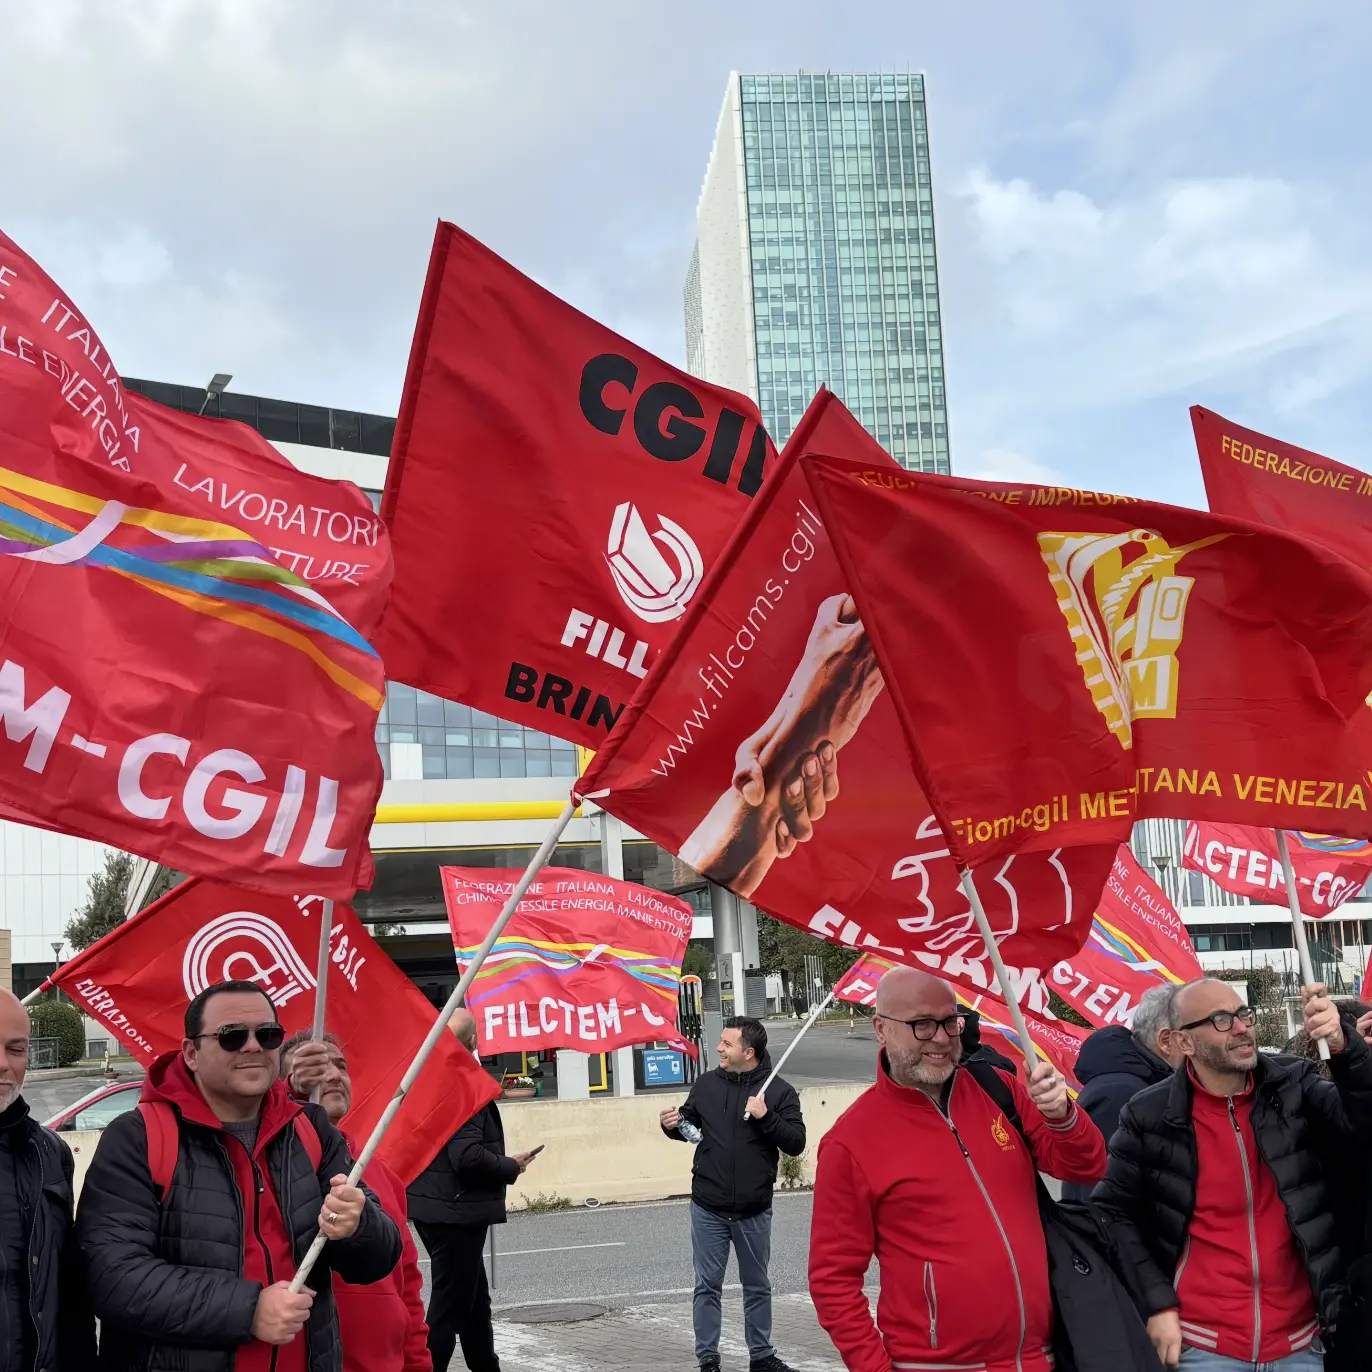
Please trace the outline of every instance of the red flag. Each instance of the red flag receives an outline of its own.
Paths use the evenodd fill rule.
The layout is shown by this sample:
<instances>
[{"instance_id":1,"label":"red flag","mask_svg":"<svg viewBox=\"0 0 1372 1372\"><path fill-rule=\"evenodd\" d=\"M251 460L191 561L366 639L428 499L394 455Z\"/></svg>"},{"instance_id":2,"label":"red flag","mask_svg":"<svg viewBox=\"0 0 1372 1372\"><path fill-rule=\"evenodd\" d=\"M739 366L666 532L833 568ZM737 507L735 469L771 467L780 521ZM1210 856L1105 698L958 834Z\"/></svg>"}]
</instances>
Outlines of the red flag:
<instances>
[{"instance_id":1,"label":"red flag","mask_svg":"<svg viewBox=\"0 0 1372 1372\"><path fill-rule=\"evenodd\" d=\"M1372 683L1372 577L1321 545L1244 521L1117 497L1032 487L1018 503L995 489L923 475L875 473L858 461L804 456L803 473L839 557L916 757L917 768L958 863L985 862L1019 852L1126 837L1136 817L1188 817L1364 833L1369 820L1368 713L1362 704Z\"/></svg>"},{"instance_id":2,"label":"red flag","mask_svg":"<svg viewBox=\"0 0 1372 1372\"><path fill-rule=\"evenodd\" d=\"M451 224L439 223L408 369L382 507L394 544L397 582L381 645L390 677L590 747L598 747L662 647L760 484L773 451L753 402L672 367L570 307Z\"/></svg>"},{"instance_id":3,"label":"red flag","mask_svg":"<svg viewBox=\"0 0 1372 1372\"><path fill-rule=\"evenodd\" d=\"M900 471L833 396L821 393L684 619L680 631L577 787L641 833L775 916L833 941L923 962L950 975L985 951L946 843L914 773L899 722L863 629L846 598L847 585L799 468L788 458L796 443L858 448L872 470ZM1079 947L1116 850L1110 845L1046 851L1000 861L979 874L982 895L1008 961L1046 965ZM826 749L830 786L822 820L802 826L782 791L806 783L804 767ZM787 814L809 840L779 832Z\"/></svg>"},{"instance_id":4,"label":"red flag","mask_svg":"<svg viewBox=\"0 0 1372 1372\"><path fill-rule=\"evenodd\" d=\"M1372 567L1372 475L1243 427L1197 405L1190 412L1210 509L1217 513L1251 520L1322 542L1363 568Z\"/></svg>"},{"instance_id":5,"label":"red flag","mask_svg":"<svg viewBox=\"0 0 1372 1372\"><path fill-rule=\"evenodd\" d=\"M1052 989L1096 1028L1117 1024L1132 1027L1134 1013L1143 994L1157 985L1179 985L1204 976L1185 925L1174 906L1133 857L1127 846L1120 846L1114 867L1098 902L1089 938L1078 952L1054 965L1049 976Z\"/></svg>"},{"instance_id":6,"label":"red flag","mask_svg":"<svg viewBox=\"0 0 1372 1372\"><path fill-rule=\"evenodd\" d=\"M1224 890L1264 903L1284 905L1287 900L1283 870L1274 830L1193 822L1187 825L1184 850L1184 867L1204 873ZM1362 891L1372 870L1372 841L1296 831L1288 833L1288 845L1302 912L1313 919L1329 915Z\"/></svg>"},{"instance_id":7,"label":"red flag","mask_svg":"<svg viewBox=\"0 0 1372 1372\"><path fill-rule=\"evenodd\" d=\"M380 659L343 608L370 627L385 596L389 555L365 497L353 486L295 473L260 440L233 424L185 417L125 391L95 334L49 278L7 238L0 234L0 595L0 801L36 823L117 846L181 869L275 891L319 891L346 899L372 879L367 836L383 778L373 736L385 685ZM314 560L332 528L340 538L350 529L346 571Z\"/></svg>"},{"instance_id":8,"label":"red flag","mask_svg":"<svg viewBox=\"0 0 1372 1372\"><path fill-rule=\"evenodd\" d=\"M1122 845L1096 907L1087 941L1068 956L1040 968L1006 966L1010 986L1025 1013L1053 1024L1060 1023L1049 1001L1050 988L1094 1027L1131 1026L1141 996L1155 985L1179 985L1204 975L1181 917L1164 894L1135 861L1129 849ZM898 960L936 973L973 1000L984 995L1004 1005L1006 996L986 958L968 955L938 959L919 954L889 960L864 955L857 967Z\"/></svg>"},{"instance_id":9,"label":"red flag","mask_svg":"<svg viewBox=\"0 0 1372 1372\"><path fill-rule=\"evenodd\" d=\"M1091 1032L1057 1019L1044 1019L1021 1007L1030 1037L1039 1053L1063 1074L1073 1095L1081 1089L1075 1074L1076 1061L1081 1045ZM959 1005L976 1011L984 1042L1012 1058L1022 1077L1027 1077L1026 1061L1007 1006L999 997L984 993L968 994L964 989L954 986ZM895 964L866 953L848 971L835 987L836 1000L867 1006L874 1005L880 979Z\"/></svg>"},{"instance_id":10,"label":"red flag","mask_svg":"<svg viewBox=\"0 0 1372 1372\"><path fill-rule=\"evenodd\" d=\"M201 990L223 980L252 979L271 997L281 1023L291 1032L312 1027L322 898L269 896L192 878L60 967L50 980L146 1062L182 1044L185 1005ZM433 1023L431 1004L375 943L348 905L335 904L325 1027L339 1039L348 1061L354 1100L343 1126L358 1140L368 1137ZM407 1184L424 1169L446 1140L499 1091L499 1085L450 1034L439 1041L382 1143L379 1154Z\"/></svg>"},{"instance_id":11,"label":"red flag","mask_svg":"<svg viewBox=\"0 0 1372 1372\"><path fill-rule=\"evenodd\" d=\"M140 447L138 470L160 486L174 488L177 499L208 520L222 520L250 534L278 563L319 594L364 638L372 638L387 604L392 576L389 536L366 494L350 482L327 479L299 471L253 428L233 421L203 418L165 407L128 391L123 397L144 430L155 424L157 442Z\"/></svg>"},{"instance_id":12,"label":"red flag","mask_svg":"<svg viewBox=\"0 0 1372 1372\"><path fill-rule=\"evenodd\" d=\"M685 901L632 883L579 870L550 867L542 870L480 968L464 1002L477 1018L480 1047L487 1054L561 1047L596 1053L640 1043L666 1041L695 1055L695 1047L679 1037L676 1026L681 966L692 928L692 910ZM523 872L513 869L441 867L440 871L458 963L466 968Z\"/></svg>"}]
</instances>

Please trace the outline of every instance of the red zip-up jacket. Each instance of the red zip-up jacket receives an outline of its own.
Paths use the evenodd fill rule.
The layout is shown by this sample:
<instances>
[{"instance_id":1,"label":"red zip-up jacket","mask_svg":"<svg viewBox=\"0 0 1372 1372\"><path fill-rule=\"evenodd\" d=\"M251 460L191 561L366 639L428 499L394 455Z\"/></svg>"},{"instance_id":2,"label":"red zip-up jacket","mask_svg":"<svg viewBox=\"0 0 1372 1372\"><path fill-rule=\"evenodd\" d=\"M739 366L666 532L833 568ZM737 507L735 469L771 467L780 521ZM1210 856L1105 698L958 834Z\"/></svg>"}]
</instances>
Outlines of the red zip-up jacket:
<instances>
[{"instance_id":1,"label":"red zip-up jacket","mask_svg":"<svg viewBox=\"0 0 1372 1372\"><path fill-rule=\"evenodd\" d=\"M415 1244L408 1225L405 1188L396 1174L382 1160L374 1158L367 1167L366 1180L382 1207L398 1226L402 1241L402 1258L386 1279L367 1285L353 1285L334 1277L333 1288L339 1321L344 1372L432 1372L422 1297L422 1279ZM356 1156L351 1138L348 1149Z\"/></svg>"},{"instance_id":2,"label":"red zip-up jacket","mask_svg":"<svg viewBox=\"0 0 1372 1372\"><path fill-rule=\"evenodd\" d=\"M1051 1365L1051 1304L1045 1242L1037 1205L1035 1169L1084 1185L1102 1179L1107 1161L1105 1141L1087 1115L1074 1107L1063 1123L1050 1125L1015 1078L1005 1073L1031 1148L966 1071L955 1071L946 1099L947 1115L924 1092L894 1084L882 1057L876 1084L840 1117L819 1146L809 1266L810 1290L818 1317L851 1372L888 1372L893 1369L951 1369L955 1372L1045 1372ZM862 1284L873 1254L880 1264L880 1294L875 1325Z\"/></svg>"},{"instance_id":3,"label":"red zip-up jacket","mask_svg":"<svg viewBox=\"0 0 1372 1372\"><path fill-rule=\"evenodd\" d=\"M1320 1329L1305 1261L1299 1251L1272 1173L1260 1156L1251 1120L1252 1088L1234 1097L1217 1096L1205 1090L1193 1076L1193 1118L1198 1160L1196 1203L1173 1284L1178 1294L1184 1343L1246 1363L1271 1363L1309 1347Z\"/></svg>"},{"instance_id":4,"label":"red zip-up jacket","mask_svg":"<svg viewBox=\"0 0 1372 1372\"><path fill-rule=\"evenodd\" d=\"M243 1279L266 1286L294 1277L296 1268L293 1250L263 1154L268 1142L292 1125L301 1108L278 1081L263 1098L255 1146L251 1158L240 1141L223 1130L236 1184L243 1201ZM222 1131L222 1125L204 1099L180 1055L155 1065L142 1091L143 1099L163 1099L174 1104L186 1120ZM273 1346L254 1338L239 1348L234 1361L234 1372L307 1372L306 1342L302 1333L287 1345Z\"/></svg>"}]
</instances>

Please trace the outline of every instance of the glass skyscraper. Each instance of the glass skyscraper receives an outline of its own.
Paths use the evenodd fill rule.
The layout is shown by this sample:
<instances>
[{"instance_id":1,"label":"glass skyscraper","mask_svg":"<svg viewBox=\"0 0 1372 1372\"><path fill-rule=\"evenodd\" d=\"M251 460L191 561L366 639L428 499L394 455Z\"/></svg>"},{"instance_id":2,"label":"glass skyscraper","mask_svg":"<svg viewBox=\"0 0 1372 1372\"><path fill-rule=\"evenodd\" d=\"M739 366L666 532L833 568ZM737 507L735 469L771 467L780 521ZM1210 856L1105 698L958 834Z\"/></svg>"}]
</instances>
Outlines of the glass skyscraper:
<instances>
[{"instance_id":1,"label":"glass skyscraper","mask_svg":"<svg viewBox=\"0 0 1372 1372\"><path fill-rule=\"evenodd\" d=\"M695 374L753 395L778 446L788 438L819 385L833 389L888 452L909 469L949 471L948 431L924 80L920 74L840 75L731 75L698 208L697 237L684 292L688 365Z\"/></svg>"}]
</instances>

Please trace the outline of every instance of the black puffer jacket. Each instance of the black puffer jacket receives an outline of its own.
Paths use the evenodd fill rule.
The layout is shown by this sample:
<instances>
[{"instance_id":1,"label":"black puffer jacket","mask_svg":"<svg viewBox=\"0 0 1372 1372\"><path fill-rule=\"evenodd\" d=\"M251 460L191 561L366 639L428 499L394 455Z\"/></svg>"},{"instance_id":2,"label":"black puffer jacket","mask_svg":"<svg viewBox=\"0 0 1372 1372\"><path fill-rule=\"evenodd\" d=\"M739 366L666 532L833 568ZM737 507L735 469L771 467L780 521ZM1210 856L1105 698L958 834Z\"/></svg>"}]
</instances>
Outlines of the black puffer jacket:
<instances>
[{"instance_id":1,"label":"black puffer jacket","mask_svg":"<svg viewBox=\"0 0 1372 1372\"><path fill-rule=\"evenodd\" d=\"M93 1308L101 1321L100 1372L232 1372L238 1351L248 1343L261 1283L243 1278L245 1206L222 1129L186 1117L175 1095L170 1098L178 1116L180 1142L171 1186L160 1201L150 1173L146 1124L139 1110L120 1115L105 1130L86 1175L77 1216L77 1237ZM318 1171L289 1120L295 1109L277 1082L264 1105L263 1128L268 1129L267 1112L287 1121L263 1147L267 1179L279 1205L296 1263L301 1261L319 1231L319 1215L331 1176L349 1173L352 1164L343 1138L318 1105L302 1106L321 1143L322 1157ZM329 1272L363 1285L383 1279L401 1258L401 1240L396 1226L369 1192L359 1227L348 1239L328 1242L307 1283L317 1292L305 1331L309 1372L340 1372L343 1363ZM143 1098L169 1099L157 1093L160 1062L151 1071Z\"/></svg>"},{"instance_id":2,"label":"black puffer jacket","mask_svg":"<svg viewBox=\"0 0 1372 1372\"><path fill-rule=\"evenodd\" d=\"M978 1012L966 1007L958 1007L963 1019L963 1026L960 1036L961 1054L960 1061L965 1068L978 1063L984 1063L1014 1075L1016 1071L1015 1063L999 1051L982 1040L980 1029L980 1016Z\"/></svg>"},{"instance_id":3,"label":"black puffer jacket","mask_svg":"<svg viewBox=\"0 0 1372 1372\"><path fill-rule=\"evenodd\" d=\"M407 1190L408 1218L421 1223L471 1225L475 1226L505 1223L506 1219L506 1188L520 1176L518 1162L505 1155L503 1126L497 1104L492 1100L457 1132Z\"/></svg>"},{"instance_id":4,"label":"black puffer jacket","mask_svg":"<svg viewBox=\"0 0 1372 1372\"><path fill-rule=\"evenodd\" d=\"M1165 1060L1144 1046L1130 1030L1122 1026L1111 1026L1092 1033L1081 1047L1076 1066L1076 1076L1084 1086L1076 1101L1097 1126L1108 1144L1117 1129L1121 1111L1131 1098L1144 1089L1170 1077L1173 1070ZM1063 1199L1081 1201L1088 1198L1093 1188L1068 1184L1063 1186Z\"/></svg>"},{"instance_id":5,"label":"black puffer jacket","mask_svg":"<svg viewBox=\"0 0 1372 1372\"><path fill-rule=\"evenodd\" d=\"M1352 1034L1344 1051L1331 1060L1332 1082L1324 1080L1310 1061L1261 1055L1253 1071L1252 1124L1259 1154L1272 1173L1310 1279L1323 1329L1327 1332L1339 1322L1349 1255L1341 1241L1340 1199L1328 1181L1327 1158L1338 1151L1365 1154L1372 1131L1372 1056L1360 1036ZM1113 1217L1120 1247L1139 1273L1145 1316L1178 1306L1171 1275L1176 1271L1194 1210L1198 1161L1192 1111L1193 1081L1187 1070L1141 1092L1125 1107L1111 1145L1107 1175L1093 1193L1092 1203Z\"/></svg>"},{"instance_id":6,"label":"black puffer jacket","mask_svg":"<svg viewBox=\"0 0 1372 1372\"><path fill-rule=\"evenodd\" d=\"M767 1054L751 1072L735 1073L719 1067L697 1079L679 1113L704 1132L693 1159L692 1200L704 1209L728 1218L744 1218L764 1212L771 1206L778 1165L778 1151L799 1157L806 1145L805 1127L797 1092L779 1076L766 1091L767 1114L758 1120L744 1120L745 1101L760 1091L772 1068ZM672 1138L685 1141L678 1130L663 1130Z\"/></svg>"},{"instance_id":7,"label":"black puffer jacket","mask_svg":"<svg viewBox=\"0 0 1372 1372\"><path fill-rule=\"evenodd\" d=\"M5 1208L0 1225L14 1241L5 1245L20 1265L17 1274L19 1292L27 1292L27 1300L5 1311L6 1340L0 1351L0 1367L49 1372L87 1372L95 1363L95 1327L81 1281L73 1230L73 1157L63 1140L31 1119L26 1102L19 1096L0 1116L0 1202ZM12 1329L10 1316L21 1323Z\"/></svg>"}]
</instances>

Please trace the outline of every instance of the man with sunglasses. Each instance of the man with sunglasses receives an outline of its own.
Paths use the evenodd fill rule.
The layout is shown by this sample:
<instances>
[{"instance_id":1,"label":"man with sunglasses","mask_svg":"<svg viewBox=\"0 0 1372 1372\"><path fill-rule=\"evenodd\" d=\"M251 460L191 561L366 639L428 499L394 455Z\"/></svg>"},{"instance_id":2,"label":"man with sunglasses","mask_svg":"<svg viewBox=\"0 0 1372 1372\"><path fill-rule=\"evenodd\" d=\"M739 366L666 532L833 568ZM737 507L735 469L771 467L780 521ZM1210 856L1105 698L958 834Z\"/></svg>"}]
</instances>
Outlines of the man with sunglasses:
<instances>
[{"instance_id":1,"label":"man with sunglasses","mask_svg":"<svg viewBox=\"0 0 1372 1372\"><path fill-rule=\"evenodd\" d=\"M1372 1136L1372 1055L1359 1034L1346 1033L1323 985L1302 987L1304 1027L1310 1038L1329 1044L1331 1080L1325 1080L1309 1060L1262 1055L1254 1032L1256 1016L1228 983L1204 978L1178 990L1169 1021L1184 1065L1170 1078L1139 1093L1125 1107L1111 1144L1108 1173L1092 1200L1118 1221L1113 1229L1140 1276L1149 1332L1163 1364L1193 1372L1227 1372L1254 1368L1306 1372L1324 1368L1323 1344L1344 1316L1348 1254L1341 1245L1337 1197L1329 1179L1340 1156L1364 1156Z\"/></svg>"},{"instance_id":2,"label":"man with sunglasses","mask_svg":"<svg viewBox=\"0 0 1372 1372\"><path fill-rule=\"evenodd\" d=\"M850 1370L882 1372L895 1368L983 1369L987 1372L1048 1372L1053 1364L1053 1302L1037 1189L1037 1170L1086 1185L1098 1181L1105 1169L1105 1143L1094 1123L1070 1101L1063 1078L1041 1062L1024 1088L1014 1076L986 1066L962 1068L961 1017L951 985L917 969L902 967L886 972L878 986L874 1027L881 1048L876 1083L832 1126L819 1148L811 1229L810 1290L817 1315ZM873 1322L865 1281L874 1255L881 1267L877 1319ZM979 1082L981 1073L1013 1102L1020 1129Z\"/></svg>"},{"instance_id":3,"label":"man with sunglasses","mask_svg":"<svg viewBox=\"0 0 1372 1372\"><path fill-rule=\"evenodd\" d=\"M102 1322L100 1372L341 1372L342 1359L330 1272L351 1283L378 1282L392 1270L402 1253L398 1229L369 1192L346 1185L351 1162L345 1142L321 1107L294 1101L279 1077L279 1051L284 1035L271 999L253 982L227 981L207 988L187 1007L183 1048L152 1063L138 1107L109 1124L92 1159L78 1208L77 1237L94 1311ZM321 1231L330 1239L303 1292L288 1290L298 1263Z\"/></svg>"}]
</instances>

